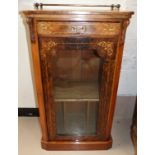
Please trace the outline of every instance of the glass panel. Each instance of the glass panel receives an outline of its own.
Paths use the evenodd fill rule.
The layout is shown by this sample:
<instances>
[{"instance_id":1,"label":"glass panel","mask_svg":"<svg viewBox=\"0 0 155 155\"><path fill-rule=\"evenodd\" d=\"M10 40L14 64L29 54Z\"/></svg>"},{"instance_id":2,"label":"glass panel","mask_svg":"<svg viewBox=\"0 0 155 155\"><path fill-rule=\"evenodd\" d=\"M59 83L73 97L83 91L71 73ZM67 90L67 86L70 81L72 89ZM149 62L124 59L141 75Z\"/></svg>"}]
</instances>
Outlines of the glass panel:
<instances>
[{"instance_id":1,"label":"glass panel","mask_svg":"<svg viewBox=\"0 0 155 155\"><path fill-rule=\"evenodd\" d=\"M56 111L57 115L56 119L57 125L57 134L62 135L95 135L96 133L96 122L97 118L98 102L80 101L75 101L77 102L71 101L69 102L57 102Z\"/></svg>"},{"instance_id":2,"label":"glass panel","mask_svg":"<svg viewBox=\"0 0 155 155\"><path fill-rule=\"evenodd\" d=\"M95 135L96 133L97 120L99 96L99 89L98 85L99 81L99 73L100 59L94 50L90 45L89 42L83 44L75 42L77 43L72 43L58 44L55 50L57 50L55 55L52 61L54 62L53 66L54 66L53 76L54 88L54 96L56 108L56 129L58 135L71 135L75 136L88 135Z\"/></svg>"}]
</instances>

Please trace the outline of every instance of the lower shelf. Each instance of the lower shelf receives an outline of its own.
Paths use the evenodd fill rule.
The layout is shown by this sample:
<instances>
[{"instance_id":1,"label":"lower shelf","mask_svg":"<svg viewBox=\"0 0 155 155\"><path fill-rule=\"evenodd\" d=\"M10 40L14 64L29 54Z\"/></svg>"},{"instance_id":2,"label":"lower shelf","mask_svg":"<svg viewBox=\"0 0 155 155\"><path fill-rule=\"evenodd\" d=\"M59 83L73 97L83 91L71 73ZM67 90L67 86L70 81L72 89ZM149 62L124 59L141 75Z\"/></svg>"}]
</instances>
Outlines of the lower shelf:
<instances>
[{"instance_id":1,"label":"lower shelf","mask_svg":"<svg viewBox=\"0 0 155 155\"><path fill-rule=\"evenodd\" d=\"M42 140L41 144L43 149L51 151L49 150L106 150L111 148L112 146L112 138L108 139L110 140L104 141L92 141L82 142L78 142L62 141L44 141Z\"/></svg>"}]
</instances>

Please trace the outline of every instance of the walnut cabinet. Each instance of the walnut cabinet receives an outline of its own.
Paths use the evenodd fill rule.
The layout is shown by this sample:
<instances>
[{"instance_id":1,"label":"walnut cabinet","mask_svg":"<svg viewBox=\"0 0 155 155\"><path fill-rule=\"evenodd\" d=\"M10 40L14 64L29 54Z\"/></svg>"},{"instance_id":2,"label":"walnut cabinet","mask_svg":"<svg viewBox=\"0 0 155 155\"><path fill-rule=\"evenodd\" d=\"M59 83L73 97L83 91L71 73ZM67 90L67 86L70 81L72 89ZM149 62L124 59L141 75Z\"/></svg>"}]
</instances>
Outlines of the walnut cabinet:
<instances>
[{"instance_id":1,"label":"walnut cabinet","mask_svg":"<svg viewBox=\"0 0 155 155\"><path fill-rule=\"evenodd\" d=\"M41 10L27 10L22 12L27 22L29 27L31 47L37 96L40 115L40 122L42 133L41 145L43 149L50 150L102 150L111 148L112 142L111 131L118 85L122 58L126 29L133 12L111 11L63 11Z\"/></svg>"}]
</instances>

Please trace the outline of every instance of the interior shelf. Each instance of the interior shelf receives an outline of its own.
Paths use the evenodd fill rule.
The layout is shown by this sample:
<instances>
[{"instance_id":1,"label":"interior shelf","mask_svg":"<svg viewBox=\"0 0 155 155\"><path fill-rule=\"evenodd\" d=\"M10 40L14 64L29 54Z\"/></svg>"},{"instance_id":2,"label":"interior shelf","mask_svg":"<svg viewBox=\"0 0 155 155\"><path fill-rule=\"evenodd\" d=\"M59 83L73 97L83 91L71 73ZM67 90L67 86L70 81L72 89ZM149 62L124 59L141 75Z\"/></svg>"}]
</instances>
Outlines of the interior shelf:
<instances>
[{"instance_id":1,"label":"interior shelf","mask_svg":"<svg viewBox=\"0 0 155 155\"><path fill-rule=\"evenodd\" d=\"M55 86L54 94L55 98L55 101L98 101L99 99L98 83L96 82L68 82L66 85L65 87L65 85Z\"/></svg>"}]
</instances>

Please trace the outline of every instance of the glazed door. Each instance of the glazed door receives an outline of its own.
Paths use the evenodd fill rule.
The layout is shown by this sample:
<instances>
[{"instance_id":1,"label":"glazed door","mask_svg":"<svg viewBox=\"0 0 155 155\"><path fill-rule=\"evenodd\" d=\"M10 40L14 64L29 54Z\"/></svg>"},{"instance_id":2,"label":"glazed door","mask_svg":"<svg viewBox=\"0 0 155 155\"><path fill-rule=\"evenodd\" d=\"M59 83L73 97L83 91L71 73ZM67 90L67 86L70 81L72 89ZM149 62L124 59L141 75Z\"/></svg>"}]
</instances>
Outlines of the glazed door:
<instances>
[{"instance_id":1,"label":"glazed door","mask_svg":"<svg viewBox=\"0 0 155 155\"><path fill-rule=\"evenodd\" d=\"M48 128L49 140L100 140L105 138L106 130L107 117L109 106L112 85L113 73L114 69L115 59L116 40L114 39L91 38L70 37L45 37L39 38L40 46L40 54L42 77L43 81L44 97L47 116L47 124Z\"/></svg>"}]
</instances>

